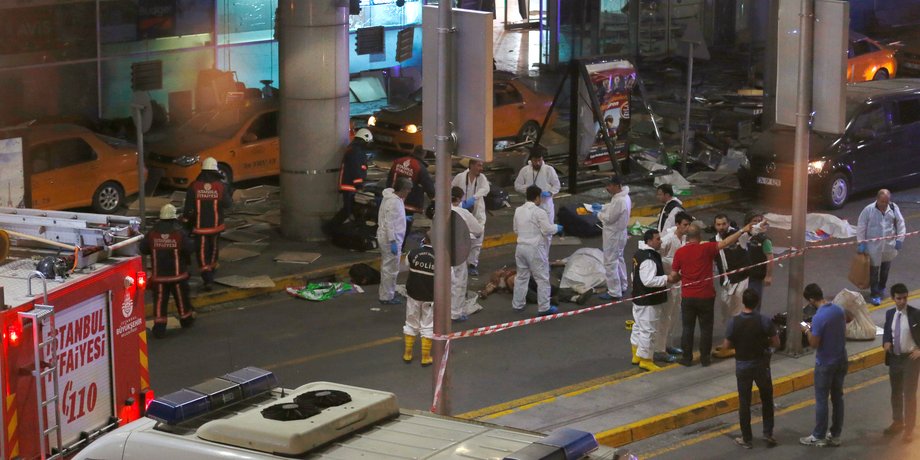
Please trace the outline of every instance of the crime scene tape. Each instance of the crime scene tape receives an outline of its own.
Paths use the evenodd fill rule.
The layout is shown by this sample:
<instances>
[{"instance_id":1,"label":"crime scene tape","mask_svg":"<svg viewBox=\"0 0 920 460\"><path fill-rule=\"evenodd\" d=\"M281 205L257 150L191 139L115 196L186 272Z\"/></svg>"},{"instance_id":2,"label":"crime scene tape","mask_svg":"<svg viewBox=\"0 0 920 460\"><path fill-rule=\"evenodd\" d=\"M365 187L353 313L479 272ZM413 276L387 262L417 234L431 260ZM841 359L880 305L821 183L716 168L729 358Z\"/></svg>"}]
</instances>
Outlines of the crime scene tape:
<instances>
[{"instance_id":1,"label":"crime scene tape","mask_svg":"<svg viewBox=\"0 0 920 460\"><path fill-rule=\"evenodd\" d=\"M431 411L434 412L442 392L443 378L448 360L448 352L451 340L489 335L519 327L587 313L649 296L658 294L661 291L630 297L607 303L575 310L548 315L529 318L470 329L445 335L434 335L431 339L445 341L445 353L439 365L435 390ZM911 232L868 239L861 241L851 241L827 244L818 244L799 249L795 248L790 248L788 253L760 263L753 264L687 284L680 283L668 288L667 291L676 290L685 286L707 282L748 270L758 266L773 263L803 255L808 251L830 249L870 242L894 239L901 239L920 234L920 230Z\"/></svg>"}]
</instances>

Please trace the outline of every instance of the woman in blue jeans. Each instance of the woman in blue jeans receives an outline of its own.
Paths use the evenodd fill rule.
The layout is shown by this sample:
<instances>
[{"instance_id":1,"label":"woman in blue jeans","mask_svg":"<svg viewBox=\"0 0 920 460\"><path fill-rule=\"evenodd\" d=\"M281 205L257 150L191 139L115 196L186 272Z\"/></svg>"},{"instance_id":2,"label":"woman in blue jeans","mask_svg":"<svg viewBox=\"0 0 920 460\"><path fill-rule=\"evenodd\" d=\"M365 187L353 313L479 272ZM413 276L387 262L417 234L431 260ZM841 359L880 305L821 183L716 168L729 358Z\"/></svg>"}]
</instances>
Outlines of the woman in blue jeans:
<instances>
[{"instance_id":1,"label":"woman in blue jeans","mask_svg":"<svg viewBox=\"0 0 920 460\"><path fill-rule=\"evenodd\" d=\"M842 307L825 301L821 288L813 283L805 287L803 294L808 304L817 308L811 327L803 327L803 331L807 336L810 346L816 350L816 364L814 374L816 425L811 435L799 439L801 444L815 446L839 446L844 417L843 386L848 367L848 358L845 346L846 314ZM829 396L833 409L833 415L831 419L830 431L828 431L828 400Z\"/></svg>"}]
</instances>

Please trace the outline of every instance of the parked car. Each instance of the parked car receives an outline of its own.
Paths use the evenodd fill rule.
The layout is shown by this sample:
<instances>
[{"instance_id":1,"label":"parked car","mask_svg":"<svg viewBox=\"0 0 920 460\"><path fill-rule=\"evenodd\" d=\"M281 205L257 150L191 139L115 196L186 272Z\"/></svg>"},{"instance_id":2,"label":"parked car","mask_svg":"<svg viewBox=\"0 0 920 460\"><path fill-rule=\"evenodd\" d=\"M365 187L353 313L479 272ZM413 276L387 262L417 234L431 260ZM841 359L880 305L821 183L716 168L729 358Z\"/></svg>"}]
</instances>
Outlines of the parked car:
<instances>
[{"instance_id":1,"label":"parked car","mask_svg":"<svg viewBox=\"0 0 920 460\"><path fill-rule=\"evenodd\" d=\"M898 66L894 49L884 45L866 36L851 30L849 34L847 75L847 82L856 82L894 78L898 70Z\"/></svg>"},{"instance_id":2,"label":"parked car","mask_svg":"<svg viewBox=\"0 0 920 460\"><path fill-rule=\"evenodd\" d=\"M175 129L159 134L146 143L145 157L148 167L163 169L162 181L168 186L186 188L197 176L201 169L199 163L209 156L218 160L218 167L231 183L235 181L278 175L280 170L280 143L278 135L279 110L277 101L268 99L252 99L241 105L197 113L188 121Z\"/></svg>"},{"instance_id":3,"label":"parked car","mask_svg":"<svg viewBox=\"0 0 920 460\"><path fill-rule=\"evenodd\" d=\"M821 200L830 209L840 208L854 192L869 190L888 186L900 181L920 176L920 155L916 155L916 146L920 144L920 79L897 79L849 84L846 89L846 110L847 120L844 134L840 135L816 132L812 134L808 167L810 196ZM739 169L739 179L743 188L760 193L784 194L785 201L791 200L795 132L792 128L777 126L762 134L749 151L748 162Z\"/></svg>"},{"instance_id":4,"label":"parked car","mask_svg":"<svg viewBox=\"0 0 920 460\"><path fill-rule=\"evenodd\" d=\"M495 74L493 86L493 141L506 140L523 141L536 138L552 102L552 97L535 91L522 81L502 74ZM422 90L418 89L410 96L409 100L399 104L394 104L374 113L368 120L368 125L374 136L374 143L379 149L404 154L411 153L417 146L422 144Z\"/></svg>"},{"instance_id":5,"label":"parked car","mask_svg":"<svg viewBox=\"0 0 920 460\"><path fill-rule=\"evenodd\" d=\"M71 124L39 124L8 133L15 137L24 136L23 163L31 198L29 207L50 210L58 210L89 206L97 213L111 214L124 204L126 196L138 193L139 185L136 146L125 141L95 133L86 128Z\"/></svg>"},{"instance_id":6,"label":"parked car","mask_svg":"<svg viewBox=\"0 0 920 460\"><path fill-rule=\"evenodd\" d=\"M900 48L897 51L896 55L898 66L898 75L904 77L920 77L920 33L915 33L899 41Z\"/></svg>"}]
</instances>

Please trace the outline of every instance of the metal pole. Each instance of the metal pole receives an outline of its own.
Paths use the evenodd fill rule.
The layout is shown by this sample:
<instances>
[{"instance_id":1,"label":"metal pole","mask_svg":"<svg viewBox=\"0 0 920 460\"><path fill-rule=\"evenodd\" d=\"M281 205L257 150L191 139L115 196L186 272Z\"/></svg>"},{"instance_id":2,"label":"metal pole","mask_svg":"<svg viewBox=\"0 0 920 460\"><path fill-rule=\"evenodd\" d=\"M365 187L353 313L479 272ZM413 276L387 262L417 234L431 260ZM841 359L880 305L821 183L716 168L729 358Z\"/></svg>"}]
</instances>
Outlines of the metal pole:
<instances>
[{"instance_id":1,"label":"metal pole","mask_svg":"<svg viewBox=\"0 0 920 460\"><path fill-rule=\"evenodd\" d=\"M578 107L579 99L578 94L580 81L578 78L578 69L579 61L575 59L571 59L569 65L569 80L570 91L569 114L569 190L571 194L577 193L578 187L577 180L577 176L579 149L579 142Z\"/></svg>"},{"instance_id":2,"label":"metal pole","mask_svg":"<svg viewBox=\"0 0 920 460\"><path fill-rule=\"evenodd\" d=\"M451 165L450 104L449 98L452 94L453 80L451 71L452 49L450 37L453 30L452 21L452 6L450 0L440 0L438 6L438 30L437 123L436 139L435 208L433 223L433 248L435 256L434 323L434 331L436 335L446 335L451 332L450 303L451 273L450 256L450 206L449 195ZM451 410L450 401L450 371L448 366L444 372L440 395L434 407L434 413L442 415L449 415ZM433 390L437 385L438 372L445 358L444 354L446 342L438 340L433 343Z\"/></svg>"},{"instance_id":3,"label":"metal pole","mask_svg":"<svg viewBox=\"0 0 920 460\"><path fill-rule=\"evenodd\" d=\"M144 169L143 123L143 113L144 107L139 105L132 105L135 114L134 119L136 128L138 172L139 190L138 196L139 200L139 209L142 231L146 229L145 220L146 213L145 206L145 192Z\"/></svg>"},{"instance_id":4,"label":"metal pole","mask_svg":"<svg viewBox=\"0 0 920 460\"><path fill-rule=\"evenodd\" d=\"M807 166L809 154L809 140L810 136L809 117L811 112L814 2L812 0L804 0L801 7L800 22L798 90L797 104L792 199L791 230L792 248L802 250L805 246L805 228L807 207L808 185ZM804 257L793 257L790 261L790 266L787 296L787 333L786 352L793 356L802 354L801 331L798 326L802 319L802 314L804 279Z\"/></svg>"},{"instance_id":5,"label":"metal pole","mask_svg":"<svg viewBox=\"0 0 920 460\"><path fill-rule=\"evenodd\" d=\"M103 118L103 99L102 95L103 91L102 72L101 30L101 19L100 0L96 0L95 4L96 38L96 57L97 107L97 117L101 119Z\"/></svg>"},{"instance_id":6,"label":"metal pole","mask_svg":"<svg viewBox=\"0 0 920 460\"><path fill-rule=\"evenodd\" d=\"M694 42L688 42L689 47L688 58L687 85L687 90L685 116L684 132L682 138L681 154L682 158L681 174L685 177L687 176L687 166L688 158L689 138L690 120L692 93L693 60L694 46Z\"/></svg>"}]
</instances>

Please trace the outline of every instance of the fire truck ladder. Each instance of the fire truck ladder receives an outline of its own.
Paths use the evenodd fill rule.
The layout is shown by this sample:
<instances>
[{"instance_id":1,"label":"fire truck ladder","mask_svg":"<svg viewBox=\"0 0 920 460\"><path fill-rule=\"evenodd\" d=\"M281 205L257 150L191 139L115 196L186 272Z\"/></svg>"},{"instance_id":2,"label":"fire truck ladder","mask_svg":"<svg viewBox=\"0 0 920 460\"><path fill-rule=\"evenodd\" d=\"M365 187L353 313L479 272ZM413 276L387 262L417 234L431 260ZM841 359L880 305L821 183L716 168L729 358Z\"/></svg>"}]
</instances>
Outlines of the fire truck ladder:
<instances>
[{"instance_id":1,"label":"fire truck ladder","mask_svg":"<svg viewBox=\"0 0 920 460\"><path fill-rule=\"evenodd\" d=\"M41 460L62 459L61 406L59 397L58 340L54 317L54 308L48 304L47 289L44 285L44 304L36 304L33 310L26 312L18 312L24 328L28 319L32 325L34 360L34 369L32 373L36 381L37 418L40 435L39 442ZM31 278L41 278L44 284L46 279L41 272L36 271L29 278L31 292ZM52 434L54 438L56 449L52 449ZM48 376L52 376L50 384L45 382ZM42 331L48 331L46 339Z\"/></svg>"}]
</instances>

